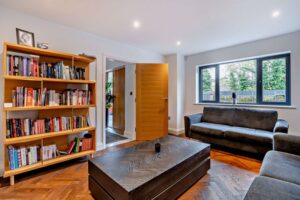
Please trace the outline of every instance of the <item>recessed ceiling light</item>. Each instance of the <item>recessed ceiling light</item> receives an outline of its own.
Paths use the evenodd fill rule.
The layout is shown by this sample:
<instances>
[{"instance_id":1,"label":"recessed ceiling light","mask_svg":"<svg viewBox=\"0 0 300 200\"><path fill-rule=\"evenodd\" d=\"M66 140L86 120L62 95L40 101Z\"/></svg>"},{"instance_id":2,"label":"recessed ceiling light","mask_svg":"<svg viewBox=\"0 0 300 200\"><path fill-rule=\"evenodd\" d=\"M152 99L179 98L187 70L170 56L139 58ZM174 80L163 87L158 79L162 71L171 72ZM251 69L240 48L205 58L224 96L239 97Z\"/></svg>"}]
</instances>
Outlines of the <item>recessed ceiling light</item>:
<instances>
[{"instance_id":1,"label":"recessed ceiling light","mask_svg":"<svg viewBox=\"0 0 300 200\"><path fill-rule=\"evenodd\" d=\"M136 20L133 22L133 27L135 28L139 28L140 26L140 22Z\"/></svg>"},{"instance_id":2,"label":"recessed ceiling light","mask_svg":"<svg viewBox=\"0 0 300 200\"><path fill-rule=\"evenodd\" d=\"M275 18L279 17L280 15L280 11L276 10L272 12L272 17Z\"/></svg>"},{"instance_id":3,"label":"recessed ceiling light","mask_svg":"<svg viewBox=\"0 0 300 200\"><path fill-rule=\"evenodd\" d=\"M176 44L178 46L182 45L181 44L181 41L177 41Z\"/></svg>"}]
</instances>

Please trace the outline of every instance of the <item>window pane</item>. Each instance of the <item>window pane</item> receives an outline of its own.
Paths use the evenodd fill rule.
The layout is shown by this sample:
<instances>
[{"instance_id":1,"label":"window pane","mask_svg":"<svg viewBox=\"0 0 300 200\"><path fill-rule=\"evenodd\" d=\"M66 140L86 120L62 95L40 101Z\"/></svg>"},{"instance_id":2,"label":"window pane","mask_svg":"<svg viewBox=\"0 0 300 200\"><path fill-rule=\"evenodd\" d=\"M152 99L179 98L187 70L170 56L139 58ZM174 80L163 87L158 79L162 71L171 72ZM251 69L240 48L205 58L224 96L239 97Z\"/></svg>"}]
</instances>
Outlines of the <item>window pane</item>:
<instances>
[{"instance_id":1,"label":"window pane","mask_svg":"<svg viewBox=\"0 0 300 200\"><path fill-rule=\"evenodd\" d=\"M232 103L233 101L232 97L232 93L235 92L237 97L237 103L256 103L256 60L248 60L250 61L245 61L233 63L221 64L220 67L220 102L227 103Z\"/></svg>"},{"instance_id":2,"label":"window pane","mask_svg":"<svg viewBox=\"0 0 300 200\"><path fill-rule=\"evenodd\" d=\"M201 77L202 83L202 100L205 101L214 101L216 100L215 89L216 71L214 67L210 68L202 69L202 79Z\"/></svg>"},{"instance_id":3,"label":"window pane","mask_svg":"<svg viewBox=\"0 0 300 200\"><path fill-rule=\"evenodd\" d=\"M286 102L286 59L284 58L278 58L276 59L265 60L262 62L263 90L263 101L266 102Z\"/></svg>"}]
</instances>

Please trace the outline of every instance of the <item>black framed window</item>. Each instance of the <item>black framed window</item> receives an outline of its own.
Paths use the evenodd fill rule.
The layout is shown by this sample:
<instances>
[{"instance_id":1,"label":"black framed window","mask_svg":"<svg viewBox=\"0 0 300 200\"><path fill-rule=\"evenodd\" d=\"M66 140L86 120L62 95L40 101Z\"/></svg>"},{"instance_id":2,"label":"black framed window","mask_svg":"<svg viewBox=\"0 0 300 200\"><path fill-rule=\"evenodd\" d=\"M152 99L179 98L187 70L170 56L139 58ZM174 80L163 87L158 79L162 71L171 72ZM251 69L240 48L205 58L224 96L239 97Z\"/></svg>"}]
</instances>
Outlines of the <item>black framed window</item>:
<instances>
[{"instance_id":1,"label":"black framed window","mask_svg":"<svg viewBox=\"0 0 300 200\"><path fill-rule=\"evenodd\" d=\"M200 98L202 102L216 102L217 98L216 96L217 92L216 91L217 81L216 79L217 75L217 71L215 66L207 66L209 67L201 68L201 72L200 74L201 78L200 86L201 94Z\"/></svg>"},{"instance_id":2,"label":"black framed window","mask_svg":"<svg viewBox=\"0 0 300 200\"><path fill-rule=\"evenodd\" d=\"M199 67L199 102L226 103L233 103L232 93L236 93L237 103L242 104L261 104L284 105L290 105L290 54L283 54L281 55L271 56L225 63L214 65Z\"/></svg>"}]
</instances>

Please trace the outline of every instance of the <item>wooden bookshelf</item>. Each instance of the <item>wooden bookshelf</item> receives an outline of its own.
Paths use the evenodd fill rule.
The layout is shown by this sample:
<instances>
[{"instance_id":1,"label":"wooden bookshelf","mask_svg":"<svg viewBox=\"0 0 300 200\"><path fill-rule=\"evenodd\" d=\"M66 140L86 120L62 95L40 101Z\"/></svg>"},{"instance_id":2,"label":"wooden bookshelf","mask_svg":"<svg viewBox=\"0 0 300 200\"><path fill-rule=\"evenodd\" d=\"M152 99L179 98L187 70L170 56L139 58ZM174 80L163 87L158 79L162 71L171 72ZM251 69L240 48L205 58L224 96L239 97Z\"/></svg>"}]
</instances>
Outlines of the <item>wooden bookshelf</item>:
<instances>
[{"instance_id":1,"label":"wooden bookshelf","mask_svg":"<svg viewBox=\"0 0 300 200\"><path fill-rule=\"evenodd\" d=\"M43 90L43 88L48 88L60 91L76 87L82 88L86 88L91 91L91 103L87 105L70 105L48 106L39 106L11 107L3 106L3 130L4 162L4 177L10 177L10 182L12 186L14 183L14 176L26 172L47 166L88 155L92 156L95 151L96 145L96 127L92 126L80 128L73 128L69 130L24 136L9 138L6 137L7 129L7 119L10 118L11 114L24 114L27 112L32 112L36 113L37 118L44 118L66 116L71 117L79 115L89 115L90 111L90 108L96 108L96 81L89 79L90 69L90 64L96 61L93 59L68 53L50 50L46 50L37 48L24 46L10 43L4 43L3 56L3 72L4 86L3 90L4 98L4 103L11 103L12 101L11 93L13 88L22 86L27 87L34 87ZM39 60L39 63L44 62L54 63L63 61L63 62L70 66L79 66L84 69L85 80L68 80L52 78L8 75L7 70L7 59L8 52L27 54L31 56L38 56ZM69 144L69 136L89 132L92 136L92 141L93 145L92 149L69 154L46 160L43 159L42 148L44 145L55 144L59 150L64 150ZM23 166L13 170L9 168L8 147L10 145L17 147L23 146L38 145L40 146L40 160L36 163L29 165Z\"/></svg>"}]
</instances>

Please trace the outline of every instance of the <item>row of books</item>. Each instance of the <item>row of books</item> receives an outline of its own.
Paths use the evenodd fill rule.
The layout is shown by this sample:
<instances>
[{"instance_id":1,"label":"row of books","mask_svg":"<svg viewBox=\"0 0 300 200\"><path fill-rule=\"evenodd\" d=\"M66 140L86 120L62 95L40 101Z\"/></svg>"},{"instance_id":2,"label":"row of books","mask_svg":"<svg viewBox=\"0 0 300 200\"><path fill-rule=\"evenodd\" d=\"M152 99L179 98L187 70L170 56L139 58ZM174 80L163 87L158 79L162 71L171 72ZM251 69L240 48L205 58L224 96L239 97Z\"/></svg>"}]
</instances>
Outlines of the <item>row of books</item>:
<instances>
[{"instance_id":1,"label":"row of books","mask_svg":"<svg viewBox=\"0 0 300 200\"><path fill-rule=\"evenodd\" d=\"M52 145L43 146L42 149L42 154L43 160L46 160L56 158L58 153L57 152L58 150L56 144L52 144Z\"/></svg>"},{"instance_id":2,"label":"row of books","mask_svg":"<svg viewBox=\"0 0 300 200\"><path fill-rule=\"evenodd\" d=\"M53 144L40 147L39 145L27 146L15 147L11 145L8 146L8 152L9 166L10 170L14 170L28 165L34 164L40 161L41 160L46 160L52 159L62 155L66 155L83 151L91 150L92 148L92 138L83 138L75 137L75 139L71 141L67 149L64 151L58 149L56 144ZM41 150L42 152L42 159L41 158Z\"/></svg>"},{"instance_id":3,"label":"row of books","mask_svg":"<svg viewBox=\"0 0 300 200\"><path fill-rule=\"evenodd\" d=\"M24 147L24 146L18 148L11 145L9 145L8 148L8 152L9 166L10 170L13 170L24 166L29 165L36 163L40 161L40 146L37 145Z\"/></svg>"},{"instance_id":4,"label":"row of books","mask_svg":"<svg viewBox=\"0 0 300 200\"><path fill-rule=\"evenodd\" d=\"M55 117L40 119L31 119L27 118L21 119L7 119L7 138L10 138L26 136L39 134L52 132L56 132L74 129L78 128L82 128L91 126L90 117L88 116L76 116L70 117L62 116L60 117Z\"/></svg>"},{"instance_id":5,"label":"row of books","mask_svg":"<svg viewBox=\"0 0 300 200\"><path fill-rule=\"evenodd\" d=\"M63 61L54 63L49 63L43 62L39 64L39 57L31 55L14 53L9 53L7 56L7 75L18 76L42 77L47 78L52 78L68 80L85 80L85 70L83 67L71 66L64 65Z\"/></svg>"},{"instance_id":6,"label":"row of books","mask_svg":"<svg viewBox=\"0 0 300 200\"><path fill-rule=\"evenodd\" d=\"M48 90L47 88L43 88L43 90L39 89L29 88L21 86L22 87L16 87L16 89L12 91L12 106L15 107L38 106L48 106L71 105L89 105L91 102L91 92L90 90L68 89L60 93L55 90Z\"/></svg>"},{"instance_id":7,"label":"row of books","mask_svg":"<svg viewBox=\"0 0 300 200\"><path fill-rule=\"evenodd\" d=\"M38 77L39 75L38 57L37 56L23 55L9 55L8 53L6 62L7 64L7 75L18 76L27 76Z\"/></svg>"},{"instance_id":8,"label":"row of books","mask_svg":"<svg viewBox=\"0 0 300 200\"><path fill-rule=\"evenodd\" d=\"M56 144L45 146L42 147L43 160L46 160L55 158L62 155L67 155L72 153L76 153L84 151L91 150L92 148L92 142L93 142L92 138L83 138L75 137L69 144L66 150L59 150L56 145Z\"/></svg>"},{"instance_id":9,"label":"row of books","mask_svg":"<svg viewBox=\"0 0 300 200\"><path fill-rule=\"evenodd\" d=\"M66 80L85 80L85 69L81 67L63 65L65 64L63 62L53 63L48 63L44 62L39 65L40 73L40 77L51 78L61 79Z\"/></svg>"},{"instance_id":10,"label":"row of books","mask_svg":"<svg viewBox=\"0 0 300 200\"><path fill-rule=\"evenodd\" d=\"M92 142L93 142L92 138L84 138L74 137L76 138L72 141L70 143L68 147L65 152L61 151L58 153L63 154L61 153L68 154L75 153L84 151L91 150L93 146Z\"/></svg>"},{"instance_id":11,"label":"row of books","mask_svg":"<svg viewBox=\"0 0 300 200\"><path fill-rule=\"evenodd\" d=\"M46 105L87 105L91 104L91 90L81 90L75 89L73 90L70 89L66 90L61 93L59 93L54 90L50 90L49 94L49 98L46 99Z\"/></svg>"}]
</instances>

